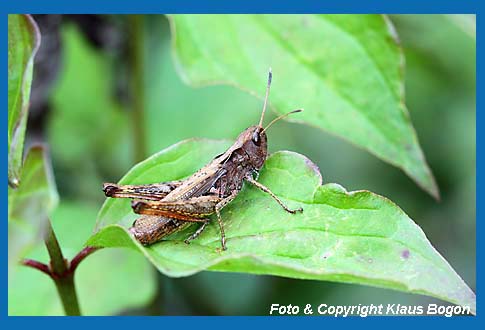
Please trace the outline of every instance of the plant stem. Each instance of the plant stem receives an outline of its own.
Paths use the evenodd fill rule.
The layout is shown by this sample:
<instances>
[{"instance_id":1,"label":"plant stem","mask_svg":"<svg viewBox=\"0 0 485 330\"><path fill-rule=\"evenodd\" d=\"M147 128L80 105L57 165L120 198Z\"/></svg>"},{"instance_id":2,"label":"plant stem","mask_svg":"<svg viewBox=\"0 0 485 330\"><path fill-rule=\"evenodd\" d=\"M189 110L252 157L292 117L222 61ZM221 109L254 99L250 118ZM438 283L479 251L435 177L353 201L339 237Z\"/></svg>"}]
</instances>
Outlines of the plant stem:
<instances>
[{"instance_id":1,"label":"plant stem","mask_svg":"<svg viewBox=\"0 0 485 330\"><path fill-rule=\"evenodd\" d=\"M50 263L51 269L54 274L60 275L65 273L68 269L68 263L66 259L65 259L63 255L57 239L54 232L50 221L46 221L47 224L46 227L47 232L46 233L45 244L49 254L50 258Z\"/></svg>"},{"instance_id":2,"label":"plant stem","mask_svg":"<svg viewBox=\"0 0 485 330\"><path fill-rule=\"evenodd\" d=\"M62 302L64 309L66 315L71 316L80 316L81 314L78 301L74 280L74 273L69 273L67 275L54 280L57 290Z\"/></svg>"},{"instance_id":3,"label":"plant stem","mask_svg":"<svg viewBox=\"0 0 485 330\"><path fill-rule=\"evenodd\" d=\"M63 305L66 315L75 316L81 315L74 281L74 277L75 271L80 263L88 256L100 248L93 247L86 247L82 250L69 262L64 258L59 244L49 220L47 223L47 230L45 242L50 258L49 266L43 263L32 259L24 259L21 263L26 266L37 269L51 277L55 284Z\"/></svg>"},{"instance_id":4,"label":"plant stem","mask_svg":"<svg viewBox=\"0 0 485 330\"><path fill-rule=\"evenodd\" d=\"M145 120L144 111L145 103L144 86L144 41L144 20L143 15L129 15L130 42L131 86L132 119L134 131L134 153L135 161L138 162L144 159L146 155L146 143L144 129Z\"/></svg>"},{"instance_id":5,"label":"plant stem","mask_svg":"<svg viewBox=\"0 0 485 330\"><path fill-rule=\"evenodd\" d=\"M74 271L71 271L68 261L64 258L56 236L51 225L50 221L47 221L47 233L45 242L50 258L50 277L54 280L57 290L62 302L66 315L73 316L77 316L81 315L77 296L74 281Z\"/></svg>"}]
</instances>

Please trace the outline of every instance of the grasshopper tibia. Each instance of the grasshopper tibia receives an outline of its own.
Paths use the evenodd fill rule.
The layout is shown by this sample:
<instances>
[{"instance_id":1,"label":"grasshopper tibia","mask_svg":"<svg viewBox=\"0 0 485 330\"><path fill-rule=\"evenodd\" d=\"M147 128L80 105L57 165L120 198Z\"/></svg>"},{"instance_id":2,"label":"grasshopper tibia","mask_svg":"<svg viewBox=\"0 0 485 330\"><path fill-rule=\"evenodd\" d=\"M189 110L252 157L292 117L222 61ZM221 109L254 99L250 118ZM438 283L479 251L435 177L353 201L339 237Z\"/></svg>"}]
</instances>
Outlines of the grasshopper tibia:
<instances>
[{"instance_id":1,"label":"grasshopper tibia","mask_svg":"<svg viewBox=\"0 0 485 330\"><path fill-rule=\"evenodd\" d=\"M194 240L196 238L201 234L208 224L209 222L209 220L206 220L193 234L183 241L187 244L190 244L190 241Z\"/></svg>"}]
</instances>

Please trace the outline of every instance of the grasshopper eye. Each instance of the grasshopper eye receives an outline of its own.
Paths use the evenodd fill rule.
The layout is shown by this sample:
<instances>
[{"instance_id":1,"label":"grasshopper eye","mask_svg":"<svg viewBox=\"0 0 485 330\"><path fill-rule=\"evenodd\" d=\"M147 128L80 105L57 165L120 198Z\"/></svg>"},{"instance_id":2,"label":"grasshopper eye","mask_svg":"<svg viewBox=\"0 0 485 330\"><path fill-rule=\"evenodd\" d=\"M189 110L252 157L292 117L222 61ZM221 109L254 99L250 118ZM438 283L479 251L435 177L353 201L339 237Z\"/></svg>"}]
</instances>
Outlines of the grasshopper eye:
<instances>
[{"instance_id":1,"label":"grasshopper eye","mask_svg":"<svg viewBox=\"0 0 485 330\"><path fill-rule=\"evenodd\" d=\"M260 140L259 134L256 132L254 132L252 136L252 140L255 145L259 146L261 141Z\"/></svg>"}]
</instances>

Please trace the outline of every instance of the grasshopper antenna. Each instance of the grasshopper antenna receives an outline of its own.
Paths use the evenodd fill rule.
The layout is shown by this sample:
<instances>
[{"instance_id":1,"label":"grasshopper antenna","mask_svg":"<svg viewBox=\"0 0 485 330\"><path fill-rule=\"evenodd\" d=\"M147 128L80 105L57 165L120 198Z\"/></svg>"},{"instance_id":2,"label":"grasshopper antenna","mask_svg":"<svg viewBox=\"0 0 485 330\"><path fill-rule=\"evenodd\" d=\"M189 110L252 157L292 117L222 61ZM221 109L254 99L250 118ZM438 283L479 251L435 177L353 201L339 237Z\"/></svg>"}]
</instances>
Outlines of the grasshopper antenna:
<instances>
[{"instance_id":1,"label":"grasshopper antenna","mask_svg":"<svg viewBox=\"0 0 485 330\"><path fill-rule=\"evenodd\" d=\"M264 132L272 125L276 122L290 115L291 114L301 112L304 110L302 109L298 109L279 116L273 120L264 128L262 132Z\"/></svg>"},{"instance_id":2,"label":"grasshopper antenna","mask_svg":"<svg viewBox=\"0 0 485 330\"><path fill-rule=\"evenodd\" d=\"M270 87L272 79L272 70L273 69L269 68L268 79L266 91L262 113L259 124L258 126L262 127L262 123L264 118L264 116L266 109L268 97L269 95Z\"/></svg>"}]
</instances>

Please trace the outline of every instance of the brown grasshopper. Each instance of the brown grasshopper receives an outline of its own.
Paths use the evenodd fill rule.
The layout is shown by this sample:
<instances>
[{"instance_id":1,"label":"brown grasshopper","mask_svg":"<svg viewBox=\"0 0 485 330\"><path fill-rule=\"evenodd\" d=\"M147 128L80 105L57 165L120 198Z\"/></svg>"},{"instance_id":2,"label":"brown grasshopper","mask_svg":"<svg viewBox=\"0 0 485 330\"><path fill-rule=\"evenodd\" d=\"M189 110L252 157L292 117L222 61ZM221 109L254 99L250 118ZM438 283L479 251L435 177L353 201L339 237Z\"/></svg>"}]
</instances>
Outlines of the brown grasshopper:
<instances>
[{"instance_id":1,"label":"brown grasshopper","mask_svg":"<svg viewBox=\"0 0 485 330\"><path fill-rule=\"evenodd\" d=\"M272 78L272 74L270 69L262 113L258 125L249 127L240 134L234 144L225 152L215 157L212 161L185 180L143 185L120 185L109 183L103 184L103 191L107 197L122 198L133 198L132 207L134 212L143 216L134 221L130 231L142 244L147 245L154 243L169 235L182 229L194 222L203 223L192 235L185 240L187 244L198 236L206 227L209 221L207 216L216 213L221 235L222 250L226 250L226 244L224 228L220 213L221 209L233 200L241 190L244 181L252 184L275 199L282 207L286 211L290 213L303 212L302 208L294 210L290 209L268 188L255 180L267 157L267 137L265 131L275 122L290 114L302 111L296 110L276 118L264 129L262 125L267 103Z\"/></svg>"}]
</instances>

